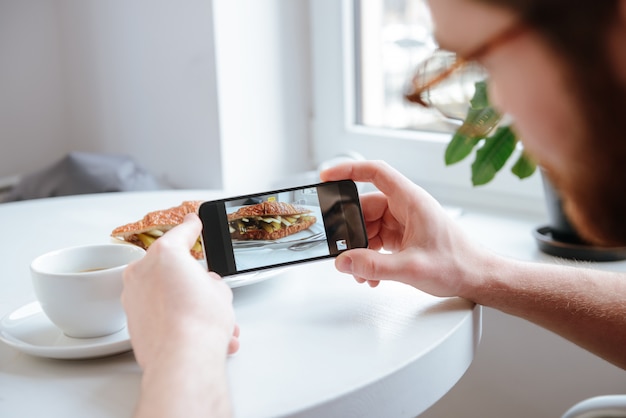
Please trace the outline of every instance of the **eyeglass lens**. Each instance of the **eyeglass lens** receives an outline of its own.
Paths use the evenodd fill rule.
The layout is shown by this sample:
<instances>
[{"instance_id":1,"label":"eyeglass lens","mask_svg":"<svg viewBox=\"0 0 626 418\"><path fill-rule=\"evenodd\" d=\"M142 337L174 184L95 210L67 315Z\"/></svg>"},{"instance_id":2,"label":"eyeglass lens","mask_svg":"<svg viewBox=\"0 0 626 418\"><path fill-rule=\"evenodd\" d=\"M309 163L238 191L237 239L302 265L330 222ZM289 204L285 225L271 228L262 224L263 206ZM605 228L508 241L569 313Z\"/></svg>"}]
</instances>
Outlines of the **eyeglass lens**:
<instances>
[{"instance_id":1,"label":"eyeglass lens","mask_svg":"<svg viewBox=\"0 0 626 418\"><path fill-rule=\"evenodd\" d=\"M449 118L463 120L466 115L470 100L474 93L476 82L487 78L487 71L476 62L470 61L457 60L456 54L441 49L435 51L432 56L421 63L417 68L406 96L408 100L429 107L435 108L445 116Z\"/></svg>"}]
</instances>

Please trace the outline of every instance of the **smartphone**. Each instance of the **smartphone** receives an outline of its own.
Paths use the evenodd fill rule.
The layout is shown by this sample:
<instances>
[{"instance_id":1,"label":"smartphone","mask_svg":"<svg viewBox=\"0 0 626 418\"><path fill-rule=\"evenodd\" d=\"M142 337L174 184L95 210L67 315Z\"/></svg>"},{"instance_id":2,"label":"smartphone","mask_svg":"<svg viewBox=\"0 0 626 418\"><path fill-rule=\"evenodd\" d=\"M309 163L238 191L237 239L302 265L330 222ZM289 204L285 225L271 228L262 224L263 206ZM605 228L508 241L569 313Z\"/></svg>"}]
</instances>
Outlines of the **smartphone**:
<instances>
[{"instance_id":1,"label":"smartphone","mask_svg":"<svg viewBox=\"0 0 626 418\"><path fill-rule=\"evenodd\" d=\"M223 276L233 275L333 257L349 249L367 247L368 242L356 184L350 180L342 180L203 202L199 209L199 216L203 224L202 243L209 269Z\"/></svg>"}]
</instances>

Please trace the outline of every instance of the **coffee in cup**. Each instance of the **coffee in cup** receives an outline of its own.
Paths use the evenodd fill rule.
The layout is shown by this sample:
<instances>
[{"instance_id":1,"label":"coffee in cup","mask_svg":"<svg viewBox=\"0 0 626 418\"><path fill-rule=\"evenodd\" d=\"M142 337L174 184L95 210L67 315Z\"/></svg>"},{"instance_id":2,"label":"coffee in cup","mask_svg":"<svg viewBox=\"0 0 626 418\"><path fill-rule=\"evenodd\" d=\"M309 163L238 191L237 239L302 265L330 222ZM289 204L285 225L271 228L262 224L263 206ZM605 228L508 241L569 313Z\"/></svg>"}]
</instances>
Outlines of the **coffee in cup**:
<instances>
[{"instance_id":1,"label":"coffee in cup","mask_svg":"<svg viewBox=\"0 0 626 418\"><path fill-rule=\"evenodd\" d=\"M121 244L102 244L71 247L49 252L38 257L32 262L30 268L35 294L44 312L53 324L60 328L67 336L77 338L92 338L112 334L126 327L126 317L120 300L123 286L122 274L128 264L143 257L146 251L136 246Z\"/></svg>"}]
</instances>

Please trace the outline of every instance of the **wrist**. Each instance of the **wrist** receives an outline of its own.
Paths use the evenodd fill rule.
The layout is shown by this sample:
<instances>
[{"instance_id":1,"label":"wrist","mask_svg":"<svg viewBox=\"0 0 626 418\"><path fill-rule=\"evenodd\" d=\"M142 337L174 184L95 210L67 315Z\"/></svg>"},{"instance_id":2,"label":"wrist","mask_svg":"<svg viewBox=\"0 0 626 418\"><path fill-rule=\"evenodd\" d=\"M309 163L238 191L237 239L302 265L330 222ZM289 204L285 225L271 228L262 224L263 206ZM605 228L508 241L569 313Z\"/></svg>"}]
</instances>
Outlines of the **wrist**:
<instances>
[{"instance_id":1,"label":"wrist","mask_svg":"<svg viewBox=\"0 0 626 418\"><path fill-rule=\"evenodd\" d=\"M145 365L142 383L142 393L135 417L165 417L176 416L199 417L204 416L227 417L231 415L231 409L228 389L226 368L227 348L229 339L223 329L216 327L187 324L172 332L172 337L158 346L157 350L150 363ZM164 396L172 387L176 388L177 396L172 397Z\"/></svg>"},{"instance_id":2,"label":"wrist","mask_svg":"<svg viewBox=\"0 0 626 418\"><path fill-rule=\"evenodd\" d=\"M202 352L217 354L227 354L228 345L232 336L232 330L227 330L226 327L215 324L211 324L201 321L188 320L176 323L171 330L171 337L163 344L163 348L169 347L172 349L184 351L189 350L195 350Z\"/></svg>"},{"instance_id":3,"label":"wrist","mask_svg":"<svg viewBox=\"0 0 626 418\"><path fill-rule=\"evenodd\" d=\"M490 305L490 301L494 293L498 293L498 289L506 285L504 281L508 275L508 271L515 268L513 260L500 256L489 251L485 251L473 258L474 262L470 266L465 277L462 281L463 285L459 292L459 296L482 305Z\"/></svg>"}]
</instances>

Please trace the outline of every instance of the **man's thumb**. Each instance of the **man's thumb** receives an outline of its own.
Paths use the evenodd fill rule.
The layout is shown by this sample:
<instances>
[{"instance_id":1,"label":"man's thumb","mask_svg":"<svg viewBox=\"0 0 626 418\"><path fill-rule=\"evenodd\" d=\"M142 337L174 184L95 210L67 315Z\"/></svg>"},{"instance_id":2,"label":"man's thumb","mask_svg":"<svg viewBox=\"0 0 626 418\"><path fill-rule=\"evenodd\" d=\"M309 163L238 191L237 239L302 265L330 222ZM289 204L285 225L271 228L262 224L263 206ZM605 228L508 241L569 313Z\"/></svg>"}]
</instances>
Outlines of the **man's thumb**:
<instances>
[{"instance_id":1,"label":"man's thumb","mask_svg":"<svg viewBox=\"0 0 626 418\"><path fill-rule=\"evenodd\" d=\"M374 250L366 249L354 249L341 254L337 258L335 262L336 268L341 272L346 273L365 280L378 280L392 279L398 275L399 263L395 262L392 254L384 254Z\"/></svg>"}]
</instances>

